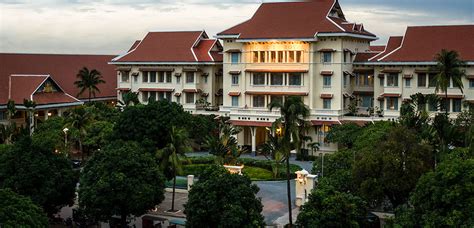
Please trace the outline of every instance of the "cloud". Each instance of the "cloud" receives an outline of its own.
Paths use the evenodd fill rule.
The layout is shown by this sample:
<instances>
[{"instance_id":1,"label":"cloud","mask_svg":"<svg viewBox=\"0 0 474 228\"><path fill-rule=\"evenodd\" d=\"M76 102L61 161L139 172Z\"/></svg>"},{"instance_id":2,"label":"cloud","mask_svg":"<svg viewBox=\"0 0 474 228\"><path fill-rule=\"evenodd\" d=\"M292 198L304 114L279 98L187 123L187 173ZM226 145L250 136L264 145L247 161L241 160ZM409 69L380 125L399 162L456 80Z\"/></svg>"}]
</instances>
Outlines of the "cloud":
<instances>
[{"instance_id":1,"label":"cloud","mask_svg":"<svg viewBox=\"0 0 474 228\"><path fill-rule=\"evenodd\" d=\"M0 52L80 53L94 53L119 54L128 49L133 41L144 37L147 31L194 30L200 30L205 29L210 36L244 21L250 18L259 6L261 0L180 0L176 1L166 0L17 0L0 0ZM403 35L407 25L438 24L462 24L473 23L473 9L471 0L453 0L448 3L443 0L400 0L396 1L380 0L339 0L349 22L364 23L365 28L378 35L381 39L378 43L384 43L389 35Z\"/></svg>"}]
</instances>

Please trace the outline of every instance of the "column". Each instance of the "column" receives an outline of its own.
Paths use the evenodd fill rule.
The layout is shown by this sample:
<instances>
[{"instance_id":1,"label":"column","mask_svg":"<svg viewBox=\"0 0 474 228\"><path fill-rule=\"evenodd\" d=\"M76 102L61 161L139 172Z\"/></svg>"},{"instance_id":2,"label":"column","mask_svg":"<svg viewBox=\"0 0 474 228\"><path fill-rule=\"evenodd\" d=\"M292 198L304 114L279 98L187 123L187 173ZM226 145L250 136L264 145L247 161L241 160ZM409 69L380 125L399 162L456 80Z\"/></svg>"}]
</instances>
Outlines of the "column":
<instances>
[{"instance_id":1,"label":"column","mask_svg":"<svg viewBox=\"0 0 474 228\"><path fill-rule=\"evenodd\" d=\"M50 111L49 110L45 110L44 113L44 121L48 120L49 115L48 115Z\"/></svg>"},{"instance_id":2,"label":"column","mask_svg":"<svg viewBox=\"0 0 474 228\"><path fill-rule=\"evenodd\" d=\"M251 147L252 151L252 156L255 156L256 154L256 133L257 127L251 126L253 127L250 127L252 139L252 143Z\"/></svg>"}]
</instances>

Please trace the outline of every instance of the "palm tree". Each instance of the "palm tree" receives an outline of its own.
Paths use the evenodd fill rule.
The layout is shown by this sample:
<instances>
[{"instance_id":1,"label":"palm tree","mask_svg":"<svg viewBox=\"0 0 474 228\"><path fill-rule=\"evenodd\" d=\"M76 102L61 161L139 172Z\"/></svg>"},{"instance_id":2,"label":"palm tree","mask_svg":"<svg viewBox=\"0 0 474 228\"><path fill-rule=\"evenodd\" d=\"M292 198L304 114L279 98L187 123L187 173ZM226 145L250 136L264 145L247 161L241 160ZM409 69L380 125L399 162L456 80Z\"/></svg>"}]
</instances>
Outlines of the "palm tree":
<instances>
[{"instance_id":1,"label":"palm tree","mask_svg":"<svg viewBox=\"0 0 474 228\"><path fill-rule=\"evenodd\" d=\"M282 145L285 149L284 154L286 161L287 187L288 208L289 212L289 222L290 228L292 225L292 213L290 185L290 165L289 161L290 157L290 150L297 148L300 141L300 127L305 125L305 119L309 114L309 109L304 103L301 97L295 96L289 96L283 104L279 102L273 102L269 105L269 109L280 108L281 117L275 121L277 125L282 126L282 138L283 136Z\"/></svg>"},{"instance_id":2,"label":"palm tree","mask_svg":"<svg viewBox=\"0 0 474 228\"><path fill-rule=\"evenodd\" d=\"M101 83L105 83L105 81L103 80L100 72L94 69L90 71L87 67L83 67L77 74L77 78L79 78L79 80L75 81L74 84L78 89L79 87L80 91L78 94L79 97L86 90L88 90L88 99L90 103L92 95L95 97L96 92L100 92L99 88L97 86Z\"/></svg>"},{"instance_id":3,"label":"palm tree","mask_svg":"<svg viewBox=\"0 0 474 228\"><path fill-rule=\"evenodd\" d=\"M283 142L283 138L281 135L275 134L268 134L268 141L263 144L261 148L262 153L267 159L275 161L275 164L272 165L273 177L277 178L280 172L279 169L283 163L286 159L285 152L286 154L287 148L285 148L285 144ZM276 127L275 125L271 128L274 129L271 131L275 132Z\"/></svg>"},{"instance_id":4,"label":"palm tree","mask_svg":"<svg viewBox=\"0 0 474 228\"><path fill-rule=\"evenodd\" d=\"M444 49L436 55L437 66L435 68L438 73L435 78L436 83L436 87L435 92L443 91L445 94L445 102L448 102L448 96L447 92L451 79L453 83L453 86L459 88L463 94L463 87L462 78L467 74L462 68L466 66L465 62L460 59L459 54L455 51L448 51ZM446 109L446 114L448 114L448 109L446 104Z\"/></svg>"},{"instance_id":5,"label":"palm tree","mask_svg":"<svg viewBox=\"0 0 474 228\"><path fill-rule=\"evenodd\" d=\"M222 119L219 128L219 135L213 136L208 136L205 141L206 146L209 148L209 153L215 155L217 163L222 164L228 164L233 165L237 162L237 158L245 151L238 147L238 143L234 135L238 134L242 129L234 126L228 123L226 123L224 119Z\"/></svg>"},{"instance_id":6,"label":"palm tree","mask_svg":"<svg viewBox=\"0 0 474 228\"><path fill-rule=\"evenodd\" d=\"M30 100L24 99L23 104L27 111L27 118L28 120L27 125L29 129L30 136L33 134L35 121L34 120L34 115L36 104L34 101Z\"/></svg>"},{"instance_id":7,"label":"palm tree","mask_svg":"<svg viewBox=\"0 0 474 228\"><path fill-rule=\"evenodd\" d=\"M79 148L81 155L82 160L84 160L83 141L87 134L87 130L88 126L92 123L93 119L92 113L91 113L83 107L78 107L71 110L66 119L66 127L77 130L78 132L78 138Z\"/></svg>"},{"instance_id":8,"label":"palm tree","mask_svg":"<svg viewBox=\"0 0 474 228\"><path fill-rule=\"evenodd\" d=\"M129 93L125 93L123 97L123 102L118 101L126 106L129 106L131 104L136 105L140 103L139 100L139 96L138 92L127 92Z\"/></svg>"},{"instance_id":9,"label":"palm tree","mask_svg":"<svg viewBox=\"0 0 474 228\"><path fill-rule=\"evenodd\" d=\"M185 155L185 153L191 151L191 149L188 134L186 130L182 128L176 128L172 126L170 137L170 142L162 149L157 151L157 156L160 162L160 166L164 171L168 178L173 178L173 185L172 204L170 212L175 212L174 204L175 198L176 179L176 175L182 171L180 157Z\"/></svg>"},{"instance_id":10,"label":"palm tree","mask_svg":"<svg viewBox=\"0 0 474 228\"><path fill-rule=\"evenodd\" d=\"M12 119L16 112L16 106L14 101L13 100L9 100L7 104L7 120L10 121Z\"/></svg>"}]
</instances>

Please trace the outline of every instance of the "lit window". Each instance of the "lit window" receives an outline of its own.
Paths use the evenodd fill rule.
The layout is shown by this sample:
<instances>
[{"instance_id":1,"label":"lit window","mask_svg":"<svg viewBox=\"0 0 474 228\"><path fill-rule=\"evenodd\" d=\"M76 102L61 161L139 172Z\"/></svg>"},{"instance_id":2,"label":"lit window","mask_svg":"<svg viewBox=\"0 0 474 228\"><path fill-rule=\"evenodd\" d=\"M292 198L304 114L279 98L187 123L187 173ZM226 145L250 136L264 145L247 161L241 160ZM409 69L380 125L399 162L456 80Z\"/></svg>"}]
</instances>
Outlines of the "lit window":
<instances>
[{"instance_id":1,"label":"lit window","mask_svg":"<svg viewBox=\"0 0 474 228\"><path fill-rule=\"evenodd\" d=\"M295 52L293 51L289 51L288 53L288 57L287 62L292 63L295 61Z\"/></svg>"},{"instance_id":2,"label":"lit window","mask_svg":"<svg viewBox=\"0 0 474 228\"><path fill-rule=\"evenodd\" d=\"M296 61L297 63L301 63L302 61L302 51L296 51Z\"/></svg>"},{"instance_id":3,"label":"lit window","mask_svg":"<svg viewBox=\"0 0 474 228\"><path fill-rule=\"evenodd\" d=\"M238 85L239 83L239 75L232 75L232 83L231 81L232 85Z\"/></svg>"},{"instance_id":4,"label":"lit window","mask_svg":"<svg viewBox=\"0 0 474 228\"><path fill-rule=\"evenodd\" d=\"M396 87L398 86L398 73L391 73L387 75L387 86Z\"/></svg>"},{"instance_id":5,"label":"lit window","mask_svg":"<svg viewBox=\"0 0 474 228\"><path fill-rule=\"evenodd\" d=\"M417 85L418 83L418 87L426 87L426 74L422 73L423 74L418 74L417 81L418 79Z\"/></svg>"},{"instance_id":6,"label":"lit window","mask_svg":"<svg viewBox=\"0 0 474 228\"><path fill-rule=\"evenodd\" d=\"M390 97L391 98L387 98L387 109L390 110L398 110L398 98Z\"/></svg>"},{"instance_id":7,"label":"lit window","mask_svg":"<svg viewBox=\"0 0 474 228\"><path fill-rule=\"evenodd\" d=\"M302 74L300 73L289 73L289 85L292 86L301 86L302 82L301 84L301 80Z\"/></svg>"},{"instance_id":8,"label":"lit window","mask_svg":"<svg viewBox=\"0 0 474 228\"><path fill-rule=\"evenodd\" d=\"M283 62L283 53L285 52L281 51L278 51L278 57L277 55L278 59L278 62L281 63Z\"/></svg>"},{"instance_id":9,"label":"lit window","mask_svg":"<svg viewBox=\"0 0 474 228\"><path fill-rule=\"evenodd\" d=\"M261 95L257 95L259 96L253 96L253 107L264 107L265 105L264 103L265 97Z\"/></svg>"},{"instance_id":10,"label":"lit window","mask_svg":"<svg viewBox=\"0 0 474 228\"><path fill-rule=\"evenodd\" d=\"M260 51L259 62L261 63L265 63L266 61L266 57L265 59L266 53L265 51Z\"/></svg>"},{"instance_id":11,"label":"lit window","mask_svg":"<svg viewBox=\"0 0 474 228\"><path fill-rule=\"evenodd\" d=\"M232 54L231 52L231 62L232 64L236 64L240 62L239 61L240 53L233 52Z\"/></svg>"},{"instance_id":12,"label":"lit window","mask_svg":"<svg viewBox=\"0 0 474 228\"><path fill-rule=\"evenodd\" d=\"M323 87L331 87L331 76L323 76Z\"/></svg>"},{"instance_id":13,"label":"lit window","mask_svg":"<svg viewBox=\"0 0 474 228\"><path fill-rule=\"evenodd\" d=\"M253 76L253 85L264 85L265 83L265 74L263 73L254 73Z\"/></svg>"},{"instance_id":14,"label":"lit window","mask_svg":"<svg viewBox=\"0 0 474 228\"><path fill-rule=\"evenodd\" d=\"M196 94L192 93L185 93L186 97L186 103L189 104L193 104L194 102L194 95Z\"/></svg>"},{"instance_id":15,"label":"lit window","mask_svg":"<svg viewBox=\"0 0 474 228\"><path fill-rule=\"evenodd\" d=\"M271 73L271 85L283 85L283 73Z\"/></svg>"},{"instance_id":16,"label":"lit window","mask_svg":"<svg viewBox=\"0 0 474 228\"><path fill-rule=\"evenodd\" d=\"M331 109L331 99L323 99L323 109Z\"/></svg>"},{"instance_id":17,"label":"lit window","mask_svg":"<svg viewBox=\"0 0 474 228\"><path fill-rule=\"evenodd\" d=\"M239 105L239 97L237 96L233 96L231 97L232 101L232 106L234 107L238 107Z\"/></svg>"},{"instance_id":18,"label":"lit window","mask_svg":"<svg viewBox=\"0 0 474 228\"><path fill-rule=\"evenodd\" d=\"M194 83L194 72L186 72L186 83Z\"/></svg>"},{"instance_id":19,"label":"lit window","mask_svg":"<svg viewBox=\"0 0 474 228\"><path fill-rule=\"evenodd\" d=\"M269 58L270 56L270 61L271 63L275 63L276 61L276 51L270 51L269 54L270 54Z\"/></svg>"},{"instance_id":20,"label":"lit window","mask_svg":"<svg viewBox=\"0 0 474 228\"><path fill-rule=\"evenodd\" d=\"M253 59L252 57L253 61L251 62L258 63L259 56L258 55L259 52L257 51L253 51Z\"/></svg>"}]
</instances>

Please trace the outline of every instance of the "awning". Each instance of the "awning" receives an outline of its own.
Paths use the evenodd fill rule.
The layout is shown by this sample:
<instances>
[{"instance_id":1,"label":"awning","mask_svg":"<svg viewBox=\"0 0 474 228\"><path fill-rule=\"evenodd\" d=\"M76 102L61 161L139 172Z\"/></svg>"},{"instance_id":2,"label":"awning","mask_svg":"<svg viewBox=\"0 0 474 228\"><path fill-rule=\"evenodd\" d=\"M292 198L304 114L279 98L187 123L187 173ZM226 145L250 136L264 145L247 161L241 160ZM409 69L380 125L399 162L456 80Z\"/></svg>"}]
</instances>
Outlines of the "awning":
<instances>
[{"instance_id":1,"label":"awning","mask_svg":"<svg viewBox=\"0 0 474 228\"><path fill-rule=\"evenodd\" d=\"M143 91L158 92L172 92L175 90L171 88L140 88L139 91Z\"/></svg>"},{"instance_id":2,"label":"awning","mask_svg":"<svg viewBox=\"0 0 474 228\"><path fill-rule=\"evenodd\" d=\"M324 93L320 94L320 98L325 99L332 99L333 98L333 94L329 94Z\"/></svg>"},{"instance_id":3,"label":"awning","mask_svg":"<svg viewBox=\"0 0 474 228\"><path fill-rule=\"evenodd\" d=\"M379 96L378 98L377 96L377 100L382 101L384 100L384 97L383 96Z\"/></svg>"},{"instance_id":4,"label":"awning","mask_svg":"<svg viewBox=\"0 0 474 228\"><path fill-rule=\"evenodd\" d=\"M139 75L139 72L133 72L131 75L136 77L137 76Z\"/></svg>"},{"instance_id":5,"label":"awning","mask_svg":"<svg viewBox=\"0 0 474 228\"><path fill-rule=\"evenodd\" d=\"M270 127L272 126L272 122L268 122L252 121L247 121L231 120L231 124L235 126L248 126L265 127Z\"/></svg>"},{"instance_id":6,"label":"awning","mask_svg":"<svg viewBox=\"0 0 474 228\"><path fill-rule=\"evenodd\" d=\"M130 71L131 69L131 67L124 66L120 66L116 68L116 71Z\"/></svg>"},{"instance_id":7,"label":"awning","mask_svg":"<svg viewBox=\"0 0 474 228\"><path fill-rule=\"evenodd\" d=\"M343 51L346 52L351 52L349 53L353 54L355 53L351 50L347 48L344 48Z\"/></svg>"},{"instance_id":8,"label":"awning","mask_svg":"<svg viewBox=\"0 0 474 228\"><path fill-rule=\"evenodd\" d=\"M408 79L414 78L413 77L413 75L411 74L405 74L403 77L403 78Z\"/></svg>"},{"instance_id":9,"label":"awning","mask_svg":"<svg viewBox=\"0 0 474 228\"><path fill-rule=\"evenodd\" d=\"M374 95L374 91L353 91L353 94L358 95L372 95L372 96Z\"/></svg>"},{"instance_id":10,"label":"awning","mask_svg":"<svg viewBox=\"0 0 474 228\"><path fill-rule=\"evenodd\" d=\"M322 52L336 52L336 50L334 49L324 48L326 49L320 49L317 51Z\"/></svg>"},{"instance_id":11,"label":"awning","mask_svg":"<svg viewBox=\"0 0 474 228\"><path fill-rule=\"evenodd\" d=\"M116 88L116 90L123 91L129 91L132 89L128 88Z\"/></svg>"},{"instance_id":12,"label":"awning","mask_svg":"<svg viewBox=\"0 0 474 228\"><path fill-rule=\"evenodd\" d=\"M179 77L181 77L182 73L175 73L174 76Z\"/></svg>"},{"instance_id":13,"label":"awning","mask_svg":"<svg viewBox=\"0 0 474 228\"><path fill-rule=\"evenodd\" d=\"M385 69L380 72L384 73L401 73L401 70L399 69Z\"/></svg>"},{"instance_id":14,"label":"awning","mask_svg":"<svg viewBox=\"0 0 474 228\"><path fill-rule=\"evenodd\" d=\"M196 72L200 70L196 67L184 67L182 71L185 72Z\"/></svg>"},{"instance_id":15,"label":"awning","mask_svg":"<svg viewBox=\"0 0 474 228\"><path fill-rule=\"evenodd\" d=\"M379 96L386 97L401 97L401 94L395 93L383 93Z\"/></svg>"},{"instance_id":16,"label":"awning","mask_svg":"<svg viewBox=\"0 0 474 228\"><path fill-rule=\"evenodd\" d=\"M234 75L240 75L241 73L241 71L229 71L229 74Z\"/></svg>"},{"instance_id":17,"label":"awning","mask_svg":"<svg viewBox=\"0 0 474 228\"><path fill-rule=\"evenodd\" d=\"M425 69L415 69L415 71L413 72L418 73L437 73L439 72L435 70Z\"/></svg>"},{"instance_id":18,"label":"awning","mask_svg":"<svg viewBox=\"0 0 474 228\"><path fill-rule=\"evenodd\" d=\"M182 92L191 93L199 93L202 91L199 89L183 89Z\"/></svg>"},{"instance_id":19,"label":"awning","mask_svg":"<svg viewBox=\"0 0 474 228\"><path fill-rule=\"evenodd\" d=\"M346 71L342 72L346 75L350 75L350 76L354 77L356 76L352 73L348 71Z\"/></svg>"},{"instance_id":20,"label":"awning","mask_svg":"<svg viewBox=\"0 0 474 228\"><path fill-rule=\"evenodd\" d=\"M338 125L341 124L337 121L334 121L320 120L311 120L311 124L314 126L330 125Z\"/></svg>"},{"instance_id":21,"label":"awning","mask_svg":"<svg viewBox=\"0 0 474 228\"><path fill-rule=\"evenodd\" d=\"M371 69L353 69L353 72L356 73L366 73L367 72L371 73L375 70Z\"/></svg>"},{"instance_id":22,"label":"awning","mask_svg":"<svg viewBox=\"0 0 474 228\"><path fill-rule=\"evenodd\" d=\"M333 71L321 71L320 74L324 76L332 76L333 75Z\"/></svg>"},{"instance_id":23,"label":"awning","mask_svg":"<svg viewBox=\"0 0 474 228\"><path fill-rule=\"evenodd\" d=\"M174 71L174 68L166 67L141 67L140 66L139 71L167 71L171 72L169 71Z\"/></svg>"},{"instance_id":24,"label":"awning","mask_svg":"<svg viewBox=\"0 0 474 228\"><path fill-rule=\"evenodd\" d=\"M241 93L239 92L229 92L228 95L231 96L240 96Z\"/></svg>"},{"instance_id":25,"label":"awning","mask_svg":"<svg viewBox=\"0 0 474 228\"><path fill-rule=\"evenodd\" d=\"M243 52L239 49L230 49L224 52L228 53L239 53Z\"/></svg>"},{"instance_id":26,"label":"awning","mask_svg":"<svg viewBox=\"0 0 474 228\"><path fill-rule=\"evenodd\" d=\"M269 73L306 73L309 71L306 69L246 69L246 72L252 72Z\"/></svg>"},{"instance_id":27,"label":"awning","mask_svg":"<svg viewBox=\"0 0 474 228\"><path fill-rule=\"evenodd\" d=\"M448 94L447 97L449 99L463 99L464 97L464 95L458 94ZM437 94L437 96L439 96L441 98L446 98L446 95L441 93Z\"/></svg>"},{"instance_id":28,"label":"awning","mask_svg":"<svg viewBox=\"0 0 474 228\"><path fill-rule=\"evenodd\" d=\"M474 75L466 75L466 78L470 80L474 79Z\"/></svg>"},{"instance_id":29,"label":"awning","mask_svg":"<svg viewBox=\"0 0 474 228\"><path fill-rule=\"evenodd\" d=\"M246 91L245 94L252 95L280 95L297 96L306 96L310 93L306 92L299 92L281 91L282 92L278 91L279 92L273 91Z\"/></svg>"},{"instance_id":30,"label":"awning","mask_svg":"<svg viewBox=\"0 0 474 228\"><path fill-rule=\"evenodd\" d=\"M175 93L174 96L179 97L181 96L181 93Z\"/></svg>"}]
</instances>

